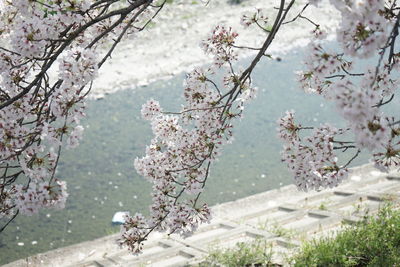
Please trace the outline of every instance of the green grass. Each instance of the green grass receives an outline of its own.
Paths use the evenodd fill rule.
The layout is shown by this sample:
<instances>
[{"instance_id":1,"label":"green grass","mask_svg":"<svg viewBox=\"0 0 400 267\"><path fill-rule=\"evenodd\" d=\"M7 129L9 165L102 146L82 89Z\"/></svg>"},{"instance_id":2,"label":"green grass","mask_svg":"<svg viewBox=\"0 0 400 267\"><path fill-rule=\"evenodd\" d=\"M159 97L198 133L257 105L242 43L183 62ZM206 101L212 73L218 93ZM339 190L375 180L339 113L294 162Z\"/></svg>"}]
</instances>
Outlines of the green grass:
<instances>
[{"instance_id":1,"label":"green grass","mask_svg":"<svg viewBox=\"0 0 400 267\"><path fill-rule=\"evenodd\" d=\"M292 229L287 229L283 227L276 221L269 221L267 220L262 223L260 221L257 226L258 229L262 230L267 231L272 234L273 234L278 237L282 237L287 239L291 239L299 235L299 234L296 230Z\"/></svg>"},{"instance_id":2,"label":"green grass","mask_svg":"<svg viewBox=\"0 0 400 267\"><path fill-rule=\"evenodd\" d=\"M343 224L343 229L334 236L327 237L317 240L310 241L304 243L297 254L290 258L286 259L290 266L324 267L335 266L400 266L400 210L398 205L396 209L393 204L386 204L379 211L377 216L365 216L363 220L353 225ZM241 242L236 244L234 248L220 249L211 249L208 255L203 262L198 265L199 267L212 266L227 266L231 267L248 266L277 266L272 263L273 247L270 241L259 238L251 242L247 243Z\"/></svg>"},{"instance_id":3,"label":"green grass","mask_svg":"<svg viewBox=\"0 0 400 267\"><path fill-rule=\"evenodd\" d=\"M271 261L272 257L272 245L263 239L256 239L252 242L248 243L241 242L237 243L235 247L226 249L215 249L211 251L203 263L199 264L199 267L214 266L227 266L232 267L255 266L273 266Z\"/></svg>"},{"instance_id":4,"label":"green grass","mask_svg":"<svg viewBox=\"0 0 400 267\"><path fill-rule=\"evenodd\" d=\"M228 1L230 4L237 5L244 3L243 2L243 0L230 0Z\"/></svg>"},{"instance_id":5,"label":"green grass","mask_svg":"<svg viewBox=\"0 0 400 267\"><path fill-rule=\"evenodd\" d=\"M360 222L352 226L348 226L340 232L334 237L328 237L318 240L314 240L303 245L299 253L293 257L292 262L294 266L400 266L400 210L396 210L390 205L385 205L379 212L377 217L366 217Z\"/></svg>"}]
</instances>

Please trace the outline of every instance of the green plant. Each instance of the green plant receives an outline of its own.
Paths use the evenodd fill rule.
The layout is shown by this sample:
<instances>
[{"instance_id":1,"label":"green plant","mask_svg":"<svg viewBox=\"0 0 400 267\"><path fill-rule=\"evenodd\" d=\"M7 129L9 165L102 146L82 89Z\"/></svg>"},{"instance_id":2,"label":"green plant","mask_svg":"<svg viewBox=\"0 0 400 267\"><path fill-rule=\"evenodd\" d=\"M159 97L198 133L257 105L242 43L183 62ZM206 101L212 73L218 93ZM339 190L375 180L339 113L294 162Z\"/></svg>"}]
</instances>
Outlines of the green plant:
<instances>
[{"instance_id":1,"label":"green plant","mask_svg":"<svg viewBox=\"0 0 400 267\"><path fill-rule=\"evenodd\" d=\"M290 239L294 237L294 236L298 234L295 230L291 229L287 229L283 227L277 222L276 221L270 222L269 223L268 220L263 223L259 223L258 226L259 229L268 231L269 232L279 237L282 237Z\"/></svg>"},{"instance_id":2,"label":"green plant","mask_svg":"<svg viewBox=\"0 0 400 267\"><path fill-rule=\"evenodd\" d=\"M242 0L229 0L229 3L232 4L240 4L244 1Z\"/></svg>"},{"instance_id":3,"label":"green plant","mask_svg":"<svg viewBox=\"0 0 400 267\"><path fill-rule=\"evenodd\" d=\"M211 251L207 257L204 262L203 262L198 265L202 267L209 266L227 266L231 267L256 266L272 266L271 260L272 258L272 245L264 239L258 238L253 241L248 243L242 242L237 243L235 247L226 249L216 249Z\"/></svg>"},{"instance_id":4,"label":"green plant","mask_svg":"<svg viewBox=\"0 0 400 267\"><path fill-rule=\"evenodd\" d=\"M318 208L320 210L327 210L327 207L325 202L321 202Z\"/></svg>"},{"instance_id":5,"label":"green plant","mask_svg":"<svg viewBox=\"0 0 400 267\"><path fill-rule=\"evenodd\" d=\"M319 240L314 240L304 244L297 255L292 258L292 263L296 266L400 266L400 210L394 209L392 205L388 204L380 209L376 217L366 217L360 222L354 225L344 227L343 231L337 233L336 237L326 237Z\"/></svg>"},{"instance_id":6,"label":"green plant","mask_svg":"<svg viewBox=\"0 0 400 267\"><path fill-rule=\"evenodd\" d=\"M276 223L277 224L272 225L272 227L268 230L272 233L280 237L288 238L289 239L293 238L296 234L296 231L292 229L287 229L283 227Z\"/></svg>"}]
</instances>

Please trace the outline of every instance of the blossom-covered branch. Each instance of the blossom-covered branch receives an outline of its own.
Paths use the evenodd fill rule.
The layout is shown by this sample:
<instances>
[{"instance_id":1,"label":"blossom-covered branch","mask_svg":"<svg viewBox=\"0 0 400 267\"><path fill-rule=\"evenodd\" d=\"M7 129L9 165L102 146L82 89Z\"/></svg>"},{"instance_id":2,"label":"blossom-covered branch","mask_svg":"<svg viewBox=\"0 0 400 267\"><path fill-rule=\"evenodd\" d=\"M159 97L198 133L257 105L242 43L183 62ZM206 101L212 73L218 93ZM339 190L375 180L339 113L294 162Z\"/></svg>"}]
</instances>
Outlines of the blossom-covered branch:
<instances>
[{"instance_id":1,"label":"blossom-covered branch","mask_svg":"<svg viewBox=\"0 0 400 267\"><path fill-rule=\"evenodd\" d=\"M259 51L247 68L243 71L237 70L234 64L238 57L238 51L245 48L235 45L237 34L231 27L219 26L215 27L210 35L202 44L204 51L214 57L214 65L207 69L197 68L187 75L184 91L185 103L180 112L164 112L158 102L152 99L142 106L142 116L151 122L154 138L146 149L146 155L135 160L135 168L139 173L153 183L153 202L150 208L150 217L146 218L140 214L126 217L126 221L121 230L120 244L126 246L135 253L141 252L143 243L153 231L166 231L183 235L189 235L196 229L200 223L209 221L211 217L210 210L206 203L199 203L199 198L208 179L211 165L221 153L223 145L231 142L233 133L233 120L241 117L245 105L256 96L257 88L253 87L251 81L251 74L258 61L263 57L290 10L294 0L287 4L282 0L279 7L273 26ZM223 73L223 80L216 83L214 74L218 71ZM264 16L258 11L258 18L264 20ZM257 23L258 19L254 19L251 23Z\"/></svg>"},{"instance_id":2,"label":"blossom-covered branch","mask_svg":"<svg viewBox=\"0 0 400 267\"><path fill-rule=\"evenodd\" d=\"M348 175L348 165L364 150L371 152L375 166L384 171L400 165L399 126L394 122L398 120L398 106L392 106L392 114L387 114L382 107L392 103L398 86L399 53L395 43L398 36L399 19L400 15L396 1L371 0L359 1L352 1L330 0L331 4L341 13L342 19L339 27L336 32L339 49L326 48L327 44L323 41L327 34L321 34L320 25L317 26L315 39L311 41L305 62L305 70L299 72L299 80L302 87L306 92L317 94L334 103L338 112L347 123L347 127L343 129L337 129L331 125L322 125L317 128L312 135L303 139L298 133L299 128L294 121L293 112L288 113L279 120L279 128L280 136L284 143L283 159L295 177L296 183L302 190L317 189L335 186ZM350 149L356 150L354 154L346 163L339 165L338 160L339 154L333 151L338 150L342 152ZM354 135L354 140L338 142L337 136ZM322 1L310 1L310 4L317 5Z\"/></svg>"},{"instance_id":3,"label":"blossom-covered branch","mask_svg":"<svg viewBox=\"0 0 400 267\"><path fill-rule=\"evenodd\" d=\"M0 50L0 218L12 220L19 214L31 215L43 207L63 208L67 196L66 183L56 178L56 170L61 152L61 148L65 145L70 148L76 147L81 139L83 131L80 121L84 115L85 99L90 90L99 68L111 54L123 37L135 34L143 29L163 7L166 1L161 1L155 6L151 0L123 1L110 0L48 1L5 0L0 2L0 33L1 37ZM0 229L1 231L9 224L8 220ZM111 48L106 47L113 41Z\"/></svg>"},{"instance_id":4,"label":"blossom-covered branch","mask_svg":"<svg viewBox=\"0 0 400 267\"><path fill-rule=\"evenodd\" d=\"M319 94L326 99L335 103L339 113L348 123L347 128L337 128L328 124L304 127L294 121L294 112L288 112L279 121L279 136L285 143L282 159L292 172L299 189L307 191L336 186L348 176L348 167L364 148L372 152L377 167L385 169L399 165L399 137L398 119L384 114L380 107L392 101L398 83L394 73L398 68L398 54L394 44L397 37L398 19L398 8L395 1L372 0L354 1L331 0L332 6L342 13L342 22L337 31L337 39L341 50L328 49L323 41L326 37L322 26L302 13L309 7L317 5L322 1L311 1L289 19L285 19L294 2L281 0L272 27L262 10L257 9L254 14L245 14L241 22L246 27L253 25L267 36L261 48L235 44L236 33L230 28L217 26L203 45L206 52L214 55L214 67L206 70L198 69L188 75L184 92L186 103L180 112L164 112L157 101L151 100L143 106L142 115L151 122L155 137L146 150L146 156L135 161L137 171L153 183L153 201L150 218L137 214L128 218L122 229L120 243L136 253L142 249L142 245L152 231L159 230L171 233L189 234L202 222L210 220L210 212L206 205L197 203L207 180L211 164L220 154L222 145L231 141L235 119L240 118L247 101L255 97L256 91L251 82L251 73L261 58L267 55L267 50L282 25L289 25L300 18L315 26L314 39L309 45L310 49L304 65L306 69L299 73L299 82L306 92ZM249 49L259 52L244 71L240 72L235 69L233 62L237 59L239 49ZM212 77L215 67L223 71L224 75L222 86L217 86ZM349 150L354 152L351 157L342 163L338 160L342 153ZM377 58L376 65L366 64L366 59ZM388 56L388 60L381 66L383 55ZM310 135L299 133L305 130L312 130ZM345 140L353 132L355 140Z\"/></svg>"}]
</instances>

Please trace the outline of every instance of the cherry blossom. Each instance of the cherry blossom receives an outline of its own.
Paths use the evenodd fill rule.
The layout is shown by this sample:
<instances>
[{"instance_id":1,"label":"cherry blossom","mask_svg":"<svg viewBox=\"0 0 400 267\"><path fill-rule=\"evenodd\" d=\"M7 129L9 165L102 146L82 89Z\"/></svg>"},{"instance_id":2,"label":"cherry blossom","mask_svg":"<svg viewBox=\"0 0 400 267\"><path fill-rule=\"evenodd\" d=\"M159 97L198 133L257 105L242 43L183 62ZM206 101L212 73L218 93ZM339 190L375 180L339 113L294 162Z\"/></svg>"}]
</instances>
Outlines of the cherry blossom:
<instances>
[{"instance_id":1,"label":"cherry blossom","mask_svg":"<svg viewBox=\"0 0 400 267\"><path fill-rule=\"evenodd\" d=\"M279 136L284 143L284 149L282 153L282 161L286 163L293 175L298 188L305 191L337 186L341 181L347 177L348 173L347 167L339 166L337 156L333 149L335 149L334 138L341 135L345 132L343 129L337 129L329 125L323 125L313 129L312 135L301 138L299 132L300 130L309 129L301 127L294 122L294 111L285 114L279 121Z\"/></svg>"},{"instance_id":2,"label":"cherry blossom","mask_svg":"<svg viewBox=\"0 0 400 267\"><path fill-rule=\"evenodd\" d=\"M152 184L150 214L147 218L139 214L126 216L118 242L135 253L141 252L145 241L153 231L163 231L188 236L196 230L199 224L209 222L212 216L210 208L200 198L212 170L212 165L222 153L224 145L232 143L236 121L242 118L246 105L257 96L258 88L253 85L252 72L261 58L270 57L267 50L282 27L288 27L297 19L315 26L302 68L298 74L299 86L309 93L317 94L333 104L346 123L345 129L330 124L310 125L305 126L295 121L294 112L289 110L279 121L278 135L284 144L282 160L288 167L298 188L305 191L337 186L348 176L350 163L364 150L370 152L376 168L387 171L400 165L400 133L398 113L383 108L394 104L398 85L399 53L396 44L400 18L399 7L395 0L330 0L331 5L341 13L341 20L335 34L339 49L328 47L324 41L326 35L324 25L319 25L301 13L310 7L316 8L323 0L309 0L297 14L291 9L296 2L281 0L270 20L261 9L242 15L241 24L246 27L253 26L266 38L259 48L238 44L238 32L227 25L217 25L201 44L204 52L212 57L214 63L210 67L196 68L187 74L183 87L184 103L179 111L165 111L157 100L150 99L141 108L142 117L150 123L153 134L151 142L146 146L145 155L134 160L135 170ZM107 60L123 37L138 34L161 10L166 1L159 3L146 0L128 1L96 0L64 1L34 1L16 0L0 2L0 34L2 38L0 49L0 198L0 218L7 218L6 226L19 214L31 215L43 208L63 208L67 197L66 183L56 177L57 164L64 146L71 148L77 147L85 129L80 123L85 114L85 100L102 64ZM241 69L235 64L242 49L252 49L257 53L248 66ZM343 151L350 151L353 156L344 160L340 158Z\"/></svg>"},{"instance_id":3,"label":"cherry blossom","mask_svg":"<svg viewBox=\"0 0 400 267\"><path fill-rule=\"evenodd\" d=\"M134 2L81 0L77 1L32 1L16 0L0 2L0 34L2 38L0 49L0 164L2 178L0 184L0 218L7 217L13 219L18 213L29 215L37 212L42 208L62 208L67 197L66 184L55 177L59 157L63 146L70 148L76 147L83 136L84 127L79 123L85 115L85 99L90 91L92 82L96 78L99 68L110 55L116 46L126 34L140 31L140 27L150 21L162 7L142 0ZM108 44L114 43L111 49L104 49L103 44Z\"/></svg>"},{"instance_id":4,"label":"cherry blossom","mask_svg":"<svg viewBox=\"0 0 400 267\"><path fill-rule=\"evenodd\" d=\"M392 12L397 5L391 1L368 0L362 1L348 1L330 0L331 4L342 13L342 20L337 32L337 42L343 50L326 52L325 44L319 40L312 41L310 45L311 50L305 59L305 70L299 71L299 81L302 87L306 92L319 94L336 105L337 111L347 122L346 132L353 133L354 139L344 142L333 143L340 144L337 148L346 151L350 149L356 150L354 157L358 155L362 149L373 152L374 165L382 170L388 171L392 167L398 166L399 151L396 147L399 141L398 120L387 114L384 106L390 104L394 98L398 84L398 57L394 43L398 35L392 35L398 31L398 12ZM293 171L300 167L292 162L293 158L306 148L299 142L300 130L314 127L299 127L294 125L292 113L288 114L280 120L280 136L286 145L283 155L283 159ZM376 65L371 64L371 59L367 61L362 59L374 57ZM322 1L310 1L310 4L317 5ZM346 166L355 158L351 158ZM307 182L308 177L302 180Z\"/></svg>"}]
</instances>

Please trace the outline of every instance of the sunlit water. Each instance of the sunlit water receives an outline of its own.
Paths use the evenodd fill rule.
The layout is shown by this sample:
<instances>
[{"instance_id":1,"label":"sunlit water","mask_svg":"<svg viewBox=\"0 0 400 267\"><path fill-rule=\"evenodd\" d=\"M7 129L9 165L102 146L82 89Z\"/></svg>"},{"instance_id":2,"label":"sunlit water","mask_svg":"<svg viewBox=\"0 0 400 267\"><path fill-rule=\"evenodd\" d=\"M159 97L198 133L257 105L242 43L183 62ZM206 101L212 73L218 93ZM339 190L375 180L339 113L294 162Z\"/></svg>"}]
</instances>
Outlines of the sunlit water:
<instances>
[{"instance_id":1,"label":"sunlit water","mask_svg":"<svg viewBox=\"0 0 400 267\"><path fill-rule=\"evenodd\" d=\"M182 102L182 82L185 74L181 74L168 81L159 81L145 87L122 91L106 96L104 100L88 101L87 117L83 123L86 129L84 139L80 146L74 150L64 150L57 176L67 181L70 195L65 209L60 211L46 210L35 216L29 217L19 216L0 236L0 264L48 250L92 239L116 232L119 228L111 225L111 218L116 211L147 212L150 201L150 184L138 175L133 168L133 159L142 155L152 136L149 124L140 118L140 107L150 96L159 100L166 110L178 110ZM298 87L295 81L294 68L300 66L301 53L292 53L282 57L282 62L267 60L259 64L253 78L255 84L260 88L258 96L246 109L244 119L236 124L234 143L226 147L220 160L213 166L204 197L210 205L236 199L292 183L292 178L280 160L281 145L276 136L276 120L289 108L297 111L299 120L305 125L314 125L324 121L339 121L333 110L326 105L320 97L305 95Z\"/></svg>"}]
</instances>

